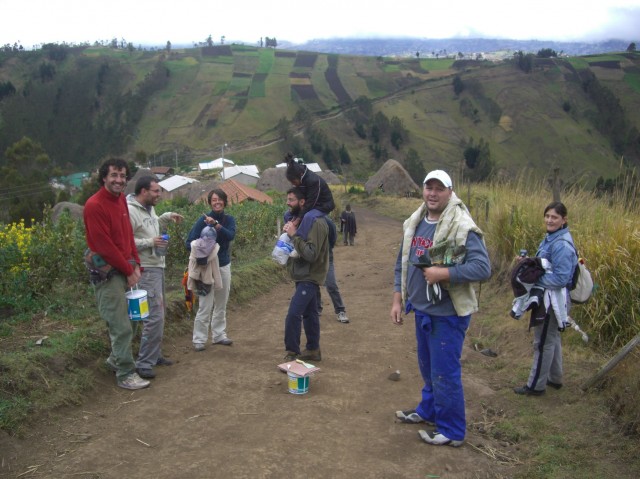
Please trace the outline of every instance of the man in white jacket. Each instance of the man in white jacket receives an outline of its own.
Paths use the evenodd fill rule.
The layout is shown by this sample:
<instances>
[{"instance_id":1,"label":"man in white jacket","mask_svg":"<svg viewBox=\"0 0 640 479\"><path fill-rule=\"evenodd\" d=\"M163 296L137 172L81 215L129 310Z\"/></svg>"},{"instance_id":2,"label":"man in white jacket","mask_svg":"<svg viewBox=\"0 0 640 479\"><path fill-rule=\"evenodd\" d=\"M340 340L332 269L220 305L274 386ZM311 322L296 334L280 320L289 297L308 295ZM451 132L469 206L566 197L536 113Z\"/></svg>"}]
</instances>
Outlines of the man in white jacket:
<instances>
[{"instance_id":1,"label":"man in white jacket","mask_svg":"<svg viewBox=\"0 0 640 479\"><path fill-rule=\"evenodd\" d=\"M136 366L139 376L149 379L156 377L153 367L157 365L171 366L174 362L162 356L161 345L163 335L165 311L164 296L164 278L165 258L164 253L169 241L162 238L162 232L166 231L168 223L172 221L180 223L184 217L176 213L167 212L158 217L155 212L154 207L160 200L161 188L153 176L145 176L138 179L135 188L135 193L127 198L130 219L132 226L135 243L140 258L142 270L141 278L138 284L139 288L147 291L147 299L149 306L149 316L142 322L144 323Z\"/></svg>"}]
</instances>

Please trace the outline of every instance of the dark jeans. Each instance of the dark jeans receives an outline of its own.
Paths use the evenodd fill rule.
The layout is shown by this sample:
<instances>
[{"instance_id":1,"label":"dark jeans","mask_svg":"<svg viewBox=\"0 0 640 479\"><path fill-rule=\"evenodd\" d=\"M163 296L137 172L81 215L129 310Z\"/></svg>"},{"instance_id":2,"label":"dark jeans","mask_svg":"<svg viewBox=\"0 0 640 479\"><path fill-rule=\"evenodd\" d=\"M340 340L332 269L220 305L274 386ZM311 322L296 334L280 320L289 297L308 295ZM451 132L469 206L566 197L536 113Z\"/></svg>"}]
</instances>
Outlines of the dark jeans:
<instances>
[{"instance_id":1,"label":"dark jeans","mask_svg":"<svg viewBox=\"0 0 640 479\"><path fill-rule=\"evenodd\" d=\"M334 264L332 258L330 258L328 271L325 282L325 286L329 294L333 304L335 313L345 312L346 309L342 300L335 274ZM319 287L318 292L318 310L320 314L323 310L321 294L321 290Z\"/></svg>"},{"instance_id":2,"label":"dark jeans","mask_svg":"<svg viewBox=\"0 0 640 479\"><path fill-rule=\"evenodd\" d=\"M295 292L291 300L285 323L285 332L284 336L285 348L288 351L300 354L300 344L301 330L303 325L307 340L306 347L307 350L314 350L319 349L320 331L320 327L318 311L318 302L319 286L315 283L304 281L296 282Z\"/></svg>"}]
</instances>

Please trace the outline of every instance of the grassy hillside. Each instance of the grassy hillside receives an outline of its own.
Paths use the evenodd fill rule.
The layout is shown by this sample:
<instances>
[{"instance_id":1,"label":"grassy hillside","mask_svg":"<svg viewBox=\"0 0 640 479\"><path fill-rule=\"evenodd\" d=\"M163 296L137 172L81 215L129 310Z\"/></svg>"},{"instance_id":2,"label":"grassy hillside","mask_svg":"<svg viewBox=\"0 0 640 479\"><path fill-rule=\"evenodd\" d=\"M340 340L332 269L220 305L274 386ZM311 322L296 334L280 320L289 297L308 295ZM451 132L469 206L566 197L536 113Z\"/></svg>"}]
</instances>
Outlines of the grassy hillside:
<instances>
[{"instance_id":1,"label":"grassy hillside","mask_svg":"<svg viewBox=\"0 0 640 479\"><path fill-rule=\"evenodd\" d=\"M364 180L389 157L403 161L413 148L426 169L435 166L456 170L463 167L463 152L470 139L486 142L498 174L511 176L524 169L543 175L559 167L564 181L617 177L621 151L607 132L605 107L583 88L587 71L613 96L610 102L619 104L630 139L640 128L640 56L631 54L615 54L565 59L536 60L530 73L523 72L513 61L499 64L448 59L383 58L287 51L231 45L171 51L126 51L104 48L70 49L62 59L42 51L0 56L0 84L10 81L17 89L14 95L0 99L0 155L24 134L39 142L56 163L69 169L94 166L107 154L145 155L155 164L191 166L204 158L218 157L225 142L227 155L239 163L255 163L264 168L279 162L285 149L303 145L307 161L322 161L322 152L313 153L301 135L312 123L335 148L345 144L352 162L332 165L334 169ZM353 116L345 114L359 96L370 98L375 112L400 119L409 136L399 150L384 142L381 156L373 158L371 136L364 139L355 134ZM277 125L286 118L291 138L282 143L283 130ZM457 74L464 88L456 95L451 83ZM625 159L635 166L636 158L629 154Z\"/></svg>"}]
</instances>

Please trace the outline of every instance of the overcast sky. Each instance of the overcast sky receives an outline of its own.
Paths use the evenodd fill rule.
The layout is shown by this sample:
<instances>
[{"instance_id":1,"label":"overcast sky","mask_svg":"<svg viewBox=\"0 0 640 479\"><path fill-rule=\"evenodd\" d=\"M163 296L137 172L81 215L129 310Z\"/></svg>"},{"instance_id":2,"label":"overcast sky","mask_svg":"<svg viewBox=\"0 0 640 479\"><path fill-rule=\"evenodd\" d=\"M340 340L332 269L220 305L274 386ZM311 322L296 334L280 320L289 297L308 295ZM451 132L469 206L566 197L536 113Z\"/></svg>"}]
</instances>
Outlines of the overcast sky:
<instances>
[{"instance_id":1,"label":"overcast sky","mask_svg":"<svg viewBox=\"0 0 640 479\"><path fill-rule=\"evenodd\" d=\"M247 44L258 44L260 37L274 37L279 41L301 43L307 40L325 38L401 36L424 38L478 37L593 42L610 39L640 41L640 0L456 0L452 1L412 0L381 1L369 0L323 0L314 2L297 0L207 0L100 0L0 0L0 45L19 43L28 48L43 43L58 42L77 43L116 38L138 45L192 44L203 41L210 35L216 44L224 34L227 43L235 41Z\"/></svg>"}]
</instances>

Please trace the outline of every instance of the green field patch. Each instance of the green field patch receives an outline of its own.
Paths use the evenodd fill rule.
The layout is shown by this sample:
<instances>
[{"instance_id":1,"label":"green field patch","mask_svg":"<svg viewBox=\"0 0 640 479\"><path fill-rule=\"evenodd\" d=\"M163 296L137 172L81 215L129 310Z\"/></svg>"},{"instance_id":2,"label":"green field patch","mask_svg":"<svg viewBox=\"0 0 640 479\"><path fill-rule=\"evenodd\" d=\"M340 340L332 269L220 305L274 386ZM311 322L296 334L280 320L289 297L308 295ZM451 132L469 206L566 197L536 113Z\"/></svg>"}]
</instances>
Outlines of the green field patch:
<instances>
[{"instance_id":1,"label":"green field patch","mask_svg":"<svg viewBox=\"0 0 640 479\"><path fill-rule=\"evenodd\" d=\"M400 72L400 67L399 63L393 62L385 62L383 65L382 70L386 73L393 73Z\"/></svg>"},{"instance_id":2,"label":"green field patch","mask_svg":"<svg viewBox=\"0 0 640 479\"><path fill-rule=\"evenodd\" d=\"M239 94L242 96L247 96L251 83L251 76L236 76L234 74L231 81L229 85L228 91L234 93L235 95Z\"/></svg>"},{"instance_id":3,"label":"green field patch","mask_svg":"<svg viewBox=\"0 0 640 479\"><path fill-rule=\"evenodd\" d=\"M168 70L172 73L179 73L185 70L192 68L198 64L198 62L195 58L191 57L186 57L179 60L170 60L165 62L164 64Z\"/></svg>"},{"instance_id":4,"label":"green field patch","mask_svg":"<svg viewBox=\"0 0 640 479\"><path fill-rule=\"evenodd\" d=\"M585 58L579 57L569 57L567 60L570 65L574 67L576 70L587 69L589 66L589 62L584 59Z\"/></svg>"},{"instance_id":5,"label":"green field patch","mask_svg":"<svg viewBox=\"0 0 640 479\"><path fill-rule=\"evenodd\" d=\"M232 76L235 78L252 78L253 76L253 74L249 73L237 72L233 72Z\"/></svg>"},{"instance_id":6,"label":"green field patch","mask_svg":"<svg viewBox=\"0 0 640 479\"><path fill-rule=\"evenodd\" d=\"M274 51L270 49L261 49L259 53L259 63L255 73L268 73L270 72L274 62Z\"/></svg>"},{"instance_id":7,"label":"green field patch","mask_svg":"<svg viewBox=\"0 0 640 479\"><path fill-rule=\"evenodd\" d=\"M247 73L252 75L258 68L260 61L259 55L234 55L234 72L240 72Z\"/></svg>"},{"instance_id":8,"label":"green field patch","mask_svg":"<svg viewBox=\"0 0 640 479\"><path fill-rule=\"evenodd\" d=\"M229 82L227 81L215 81L212 90L212 95L217 96L219 96L224 95L229 88Z\"/></svg>"},{"instance_id":9,"label":"green field patch","mask_svg":"<svg viewBox=\"0 0 640 479\"><path fill-rule=\"evenodd\" d=\"M249 98L262 98L266 96L266 87L265 83L267 76L266 74L257 74L253 76L249 93Z\"/></svg>"},{"instance_id":10,"label":"green field patch","mask_svg":"<svg viewBox=\"0 0 640 479\"><path fill-rule=\"evenodd\" d=\"M624 77L624 81L636 92L640 92L640 72L638 73L626 73Z\"/></svg>"},{"instance_id":11,"label":"green field patch","mask_svg":"<svg viewBox=\"0 0 640 479\"><path fill-rule=\"evenodd\" d=\"M422 69L430 71L438 71L450 69L455 61L454 59L445 58L443 59L421 59L420 64Z\"/></svg>"}]
</instances>

